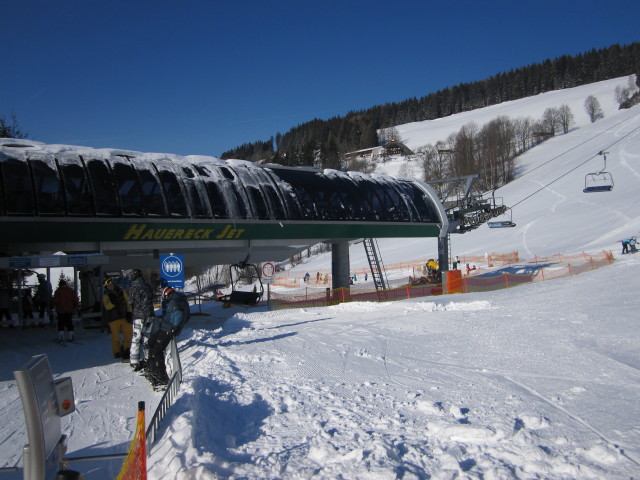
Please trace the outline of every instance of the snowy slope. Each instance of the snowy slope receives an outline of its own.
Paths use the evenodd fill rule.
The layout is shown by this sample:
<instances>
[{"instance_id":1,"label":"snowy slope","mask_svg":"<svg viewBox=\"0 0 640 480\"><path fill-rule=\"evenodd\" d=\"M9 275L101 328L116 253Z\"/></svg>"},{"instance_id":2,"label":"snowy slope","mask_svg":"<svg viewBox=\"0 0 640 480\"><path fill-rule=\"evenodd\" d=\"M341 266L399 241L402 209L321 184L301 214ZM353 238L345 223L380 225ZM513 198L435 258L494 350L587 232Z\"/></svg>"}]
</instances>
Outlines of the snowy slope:
<instances>
[{"instance_id":1,"label":"snowy slope","mask_svg":"<svg viewBox=\"0 0 640 480\"><path fill-rule=\"evenodd\" d=\"M462 125L472 122L476 123L479 127L500 116L506 116L514 120L521 117L530 117L535 121L540 120L546 108L557 108L563 105L568 105L575 117L575 127L590 125L590 120L584 106L585 99L591 95L597 98L605 117L618 113L618 107L615 96L616 87L629 87L630 77L633 84L635 76L618 78L567 89L548 92L518 100L505 102L484 108L449 116L444 118L400 125L396 127L406 145L413 150L430 143L434 146L437 141L445 141L450 134L458 131Z\"/></svg>"},{"instance_id":2,"label":"snowy slope","mask_svg":"<svg viewBox=\"0 0 640 480\"><path fill-rule=\"evenodd\" d=\"M522 257L612 249L616 263L582 275L493 292L443 296L390 303L352 303L333 307L275 312L226 310L209 305L208 316L195 317L180 339L185 379L175 404L170 409L149 458L149 479L209 479L220 478L267 479L627 479L640 477L640 339L637 326L640 255L619 256L619 238L640 232L640 107L629 110L611 113L595 124L583 125L528 152L518 161L522 176L498 192L514 210L515 229L494 231L485 227L452 238L453 254L519 251ZM69 434L69 456L96 455L123 451L132 434L137 400L147 400L149 417L160 397L128 365L112 362L108 337L92 331L78 332L83 344L63 348L52 344L53 330L0 331L0 407L0 466L20 465L25 436L19 399L11 372L32 354L47 352L55 373L73 378L78 412L63 419L64 433ZM436 254L435 240L398 240L380 241L383 260L388 263ZM597 151L609 149L608 166L617 184L610 194L582 194L584 174L600 167ZM88 480L114 478L119 461L72 464ZM329 268L327 255L298 268L302 271ZM352 265L364 264L361 244L351 248ZM211 326L229 316L222 327ZM534 107L528 102L521 115Z\"/></svg>"},{"instance_id":3,"label":"snowy slope","mask_svg":"<svg viewBox=\"0 0 640 480\"><path fill-rule=\"evenodd\" d=\"M581 122L568 134L555 137L524 154L518 160L518 179L496 191L496 196L503 198L505 205L513 207L512 216L518 228L494 230L485 225L474 231L463 235L451 235L452 255L518 251L522 258L586 251L617 250L616 242L625 236L640 232L640 168L638 158L640 150L640 110L637 106L628 110L608 110L604 119L592 124L588 120ZM514 112L513 116L535 116L548 105L568 103L577 116L586 95L599 93L604 87L611 97L615 89L616 81L609 81L565 91L553 92L515 102L508 102L508 107L495 106L480 110L478 118L488 122L491 118L485 110L492 110L499 114ZM388 263L408 260L406 251L421 252L416 258L437 256L437 244L435 240L384 239L379 241L384 262ZM603 169L603 157L597 154L603 150L607 151L607 169L613 176L615 187L611 194L583 194L585 175ZM367 265L362 246L352 249L352 265L362 267ZM410 140L418 143L427 138L429 122L422 122L411 130L419 140ZM454 132L473 118L470 112L461 115L457 124L449 117ZM626 85L627 78L617 79L619 85ZM381 173L388 172L383 165ZM601 103L607 96L601 95ZM552 95L553 101L546 100Z\"/></svg>"}]
</instances>

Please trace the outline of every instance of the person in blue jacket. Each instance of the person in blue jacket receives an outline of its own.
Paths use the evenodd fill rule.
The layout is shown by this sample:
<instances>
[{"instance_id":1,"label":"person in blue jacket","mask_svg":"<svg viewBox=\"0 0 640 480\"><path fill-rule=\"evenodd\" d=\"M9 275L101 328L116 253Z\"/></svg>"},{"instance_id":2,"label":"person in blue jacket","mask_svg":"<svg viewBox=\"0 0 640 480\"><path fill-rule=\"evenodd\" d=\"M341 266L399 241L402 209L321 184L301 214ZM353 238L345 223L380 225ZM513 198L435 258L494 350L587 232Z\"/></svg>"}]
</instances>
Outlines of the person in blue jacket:
<instances>
[{"instance_id":1,"label":"person in blue jacket","mask_svg":"<svg viewBox=\"0 0 640 480\"><path fill-rule=\"evenodd\" d=\"M623 239L622 241L621 239L622 247L622 254L625 254L629 252L629 245L630 239Z\"/></svg>"},{"instance_id":2,"label":"person in blue jacket","mask_svg":"<svg viewBox=\"0 0 640 480\"><path fill-rule=\"evenodd\" d=\"M149 355L147 363L147 376L149 380L154 387L158 387L167 384L169 379L167 374L164 356L165 350L171 339L178 335L184 325L188 320L190 315L188 302L186 296L171 287L164 287L162 296L165 307L164 313L158 329L149 339Z\"/></svg>"}]
</instances>

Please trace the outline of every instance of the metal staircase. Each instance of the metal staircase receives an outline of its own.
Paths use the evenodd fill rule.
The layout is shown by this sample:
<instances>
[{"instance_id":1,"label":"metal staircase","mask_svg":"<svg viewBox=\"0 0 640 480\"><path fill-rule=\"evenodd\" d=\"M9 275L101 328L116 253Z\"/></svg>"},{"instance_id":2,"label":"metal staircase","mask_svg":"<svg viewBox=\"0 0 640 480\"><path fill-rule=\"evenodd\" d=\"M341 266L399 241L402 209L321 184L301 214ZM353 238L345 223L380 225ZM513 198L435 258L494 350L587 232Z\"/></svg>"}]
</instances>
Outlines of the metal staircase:
<instances>
[{"instance_id":1,"label":"metal staircase","mask_svg":"<svg viewBox=\"0 0 640 480\"><path fill-rule=\"evenodd\" d=\"M385 292L389 287L388 282L376 240L372 238L365 238L363 242L365 250L374 282L375 287L378 292Z\"/></svg>"}]
</instances>

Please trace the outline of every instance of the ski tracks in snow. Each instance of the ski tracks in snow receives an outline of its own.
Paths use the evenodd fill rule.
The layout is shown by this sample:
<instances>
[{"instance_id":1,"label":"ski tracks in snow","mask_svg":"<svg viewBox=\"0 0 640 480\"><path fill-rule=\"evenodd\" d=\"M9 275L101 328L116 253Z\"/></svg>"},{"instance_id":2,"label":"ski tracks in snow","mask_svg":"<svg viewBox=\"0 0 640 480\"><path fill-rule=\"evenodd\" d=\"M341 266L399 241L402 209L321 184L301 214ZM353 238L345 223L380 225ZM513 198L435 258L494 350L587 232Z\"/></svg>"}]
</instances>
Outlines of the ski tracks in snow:
<instances>
[{"instance_id":1,"label":"ski tracks in snow","mask_svg":"<svg viewBox=\"0 0 640 480\"><path fill-rule=\"evenodd\" d=\"M365 479L392 473L408 478L455 478L480 468L486 478L601 478L607 467L626 459L624 451L570 409L572 395L577 399L590 381L606 390L607 378L585 379L556 376L560 385L575 385L567 390L563 404L516 379L525 378L533 386L538 375L519 368L483 368L482 357L475 358L464 351L473 345L456 345L456 330L474 326L474 311L494 308L490 302L453 302L443 305L431 302L407 302L403 314L380 321L368 321L365 309L387 309L386 304L340 306L341 314L333 317L330 309L237 315L215 334L197 330L181 345L186 382L166 423L170 425L152 451L150 474L152 480L168 478L165 472L181 471L193 478L209 479L232 476L248 479L341 478L345 471ZM564 434L565 421L576 423L595 439L591 448L577 449ZM470 340L481 342L484 337L469 336ZM415 340L424 334L425 342Z\"/></svg>"},{"instance_id":2,"label":"ski tracks in snow","mask_svg":"<svg viewBox=\"0 0 640 480\"><path fill-rule=\"evenodd\" d=\"M609 459L623 457L640 467L640 459L621 448L620 443L611 439L606 435L594 427L587 421L575 413L564 407L557 402L550 399L534 389L506 375L500 376L506 381L510 382L525 392L532 396L537 398L557 410L561 412L575 422L581 425L592 432L604 442L604 445L600 445L597 450L592 450L592 456L596 455L598 460L608 464ZM573 391L577 393L581 391L581 387L574 387ZM596 451L600 453L595 454Z\"/></svg>"}]
</instances>

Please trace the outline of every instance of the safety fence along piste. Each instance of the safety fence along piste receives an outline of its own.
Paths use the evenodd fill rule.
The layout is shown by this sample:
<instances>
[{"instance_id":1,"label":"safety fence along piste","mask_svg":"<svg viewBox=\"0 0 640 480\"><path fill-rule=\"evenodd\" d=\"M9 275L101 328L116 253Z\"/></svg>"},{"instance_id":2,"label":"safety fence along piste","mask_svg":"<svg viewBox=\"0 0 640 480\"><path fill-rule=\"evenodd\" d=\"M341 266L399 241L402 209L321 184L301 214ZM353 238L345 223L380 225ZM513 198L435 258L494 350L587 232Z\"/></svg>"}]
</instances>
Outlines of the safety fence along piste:
<instances>
[{"instance_id":1,"label":"safety fence along piste","mask_svg":"<svg viewBox=\"0 0 640 480\"><path fill-rule=\"evenodd\" d=\"M527 262L513 263L509 260L517 258L517 253L508 260L498 262L495 258L478 257L478 263L485 262L480 265L473 264L474 270L467 270L462 256L460 260L460 269L446 272L447 283L427 283L416 281L419 277L411 264L407 264L408 279L392 281L395 286L386 290L375 290L371 282L355 284L348 288L331 289L318 287L314 288L315 280L313 276L310 287L283 292L271 291L271 308L275 310L279 309L320 307L353 301L390 301L445 294L482 292L514 287L519 285L571 276L586 272L611 264L614 260L613 253L604 251L598 254L556 255L549 257L537 257Z\"/></svg>"}]
</instances>

